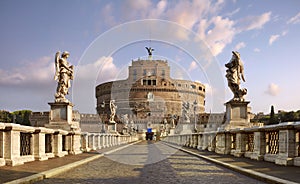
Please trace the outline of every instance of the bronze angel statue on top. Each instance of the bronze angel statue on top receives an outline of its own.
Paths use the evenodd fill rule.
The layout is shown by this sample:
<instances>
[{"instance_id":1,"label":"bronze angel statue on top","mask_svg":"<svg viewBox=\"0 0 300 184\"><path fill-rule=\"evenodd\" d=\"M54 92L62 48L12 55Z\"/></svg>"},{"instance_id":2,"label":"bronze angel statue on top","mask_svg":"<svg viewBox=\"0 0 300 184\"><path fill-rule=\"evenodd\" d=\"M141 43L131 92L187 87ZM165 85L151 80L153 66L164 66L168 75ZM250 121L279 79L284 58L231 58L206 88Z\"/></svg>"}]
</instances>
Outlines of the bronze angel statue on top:
<instances>
[{"instance_id":1,"label":"bronze angel statue on top","mask_svg":"<svg viewBox=\"0 0 300 184\"><path fill-rule=\"evenodd\" d=\"M231 60L224 66L227 68L226 72L226 76L228 83L228 87L230 88L234 95L232 101L244 101L244 95L248 94L247 93L247 89L245 88L240 88L240 82L241 78L245 83L244 73L244 69L243 62L241 61L239 52L235 51L232 51L232 55L233 53Z\"/></svg>"},{"instance_id":2,"label":"bronze angel statue on top","mask_svg":"<svg viewBox=\"0 0 300 184\"><path fill-rule=\"evenodd\" d=\"M60 52L58 51L55 56L55 68L56 70L54 80L56 80L58 83L56 92L55 97L55 102L69 102L65 97L68 93L68 91L71 86L71 81L69 80L73 80L74 72L74 68L72 64L70 67L69 61L68 63L67 59L70 55L69 52L66 51L61 54L61 58L60 56Z\"/></svg>"}]
</instances>

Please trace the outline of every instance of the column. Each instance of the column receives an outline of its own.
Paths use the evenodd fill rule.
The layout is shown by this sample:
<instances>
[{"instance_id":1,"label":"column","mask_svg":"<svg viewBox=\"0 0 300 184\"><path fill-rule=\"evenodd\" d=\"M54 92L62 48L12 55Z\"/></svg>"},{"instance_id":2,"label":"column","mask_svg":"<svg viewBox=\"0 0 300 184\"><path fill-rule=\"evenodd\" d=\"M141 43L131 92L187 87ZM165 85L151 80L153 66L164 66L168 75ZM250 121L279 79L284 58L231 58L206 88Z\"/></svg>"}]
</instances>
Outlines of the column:
<instances>
[{"instance_id":1,"label":"column","mask_svg":"<svg viewBox=\"0 0 300 184\"><path fill-rule=\"evenodd\" d=\"M83 151L87 152L88 150L89 152L88 145L88 134L86 133L82 133L81 135L82 143L82 147Z\"/></svg>"},{"instance_id":2,"label":"column","mask_svg":"<svg viewBox=\"0 0 300 184\"><path fill-rule=\"evenodd\" d=\"M54 142L53 145L53 151L54 155L58 157L62 157L66 155L65 154L62 150L62 136L59 131L55 131L53 135Z\"/></svg>"},{"instance_id":3,"label":"column","mask_svg":"<svg viewBox=\"0 0 300 184\"><path fill-rule=\"evenodd\" d=\"M275 161L276 164L288 166L286 165L293 165L294 163L294 158L296 155L295 137L296 133L294 128L293 130L293 126L286 126L285 129L281 129L279 132L279 153Z\"/></svg>"},{"instance_id":4,"label":"column","mask_svg":"<svg viewBox=\"0 0 300 184\"><path fill-rule=\"evenodd\" d=\"M246 150L246 144L247 134L246 136L245 132L241 131L242 132L237 132L236 135L236 148L233 154L236 157L241 157L245 154Z\"/></svg>"},{"instance_id":5,"label":"column","mask_svg":"<svg viewBox=\"0 0 300 184\"><path fill-rule=\"evenodd\" d=\"M203 142L203 134L198 134L198 145L197 149L200 150L202 150Z\"/></svg>"},{"instance_id":6,"label":"column","mask_svg":"<svg viewBox=\"0 0 300 184\"><path fill-rule=\"evenodd\" d=\"M266 152L266 148L265 131L264 133L262 129L259 130L257 128L256 131L254 133L254 147L253 156L252 154L251 159L258 160L263 160L264 158L264 156Z\"/></svg>"},{"instance_id":7,"label":"column","mask_svg":"<svg viewBox=\"0 0 300 184\"><path fill-rule=\"evenodd\" d=\"M5 146L4 137L4 131L5 127L3 123L0 123L0 166L4 166L5 164L4 153L5 149L4 144Z\"/></svg>"},{"instance_id":8,"label":"column","mask_svg":"<svg viewBox=\"0 0 300 184\"><path fill-rule=\"evenodd\" d=\"M47 158L45 151L45 133L42 133L41 129L36 129L34 133L33 134L34 145L33 146L33 153L35 160L39 160L40 161L49 159ZM52 146L53 149L53 144L50 146ZM52 148L52 152L53 152L53 150Z\"/></svg>"},{"instance_id":9,"label":"column","mask_svg":"<svg viewBox=\"0 0 300 184\"><path fill-rule=\"evenodd\" d=\"M221 132L217 132L216 139L216 145L215 152L221 154L230 154L231 148L231 138L230 133L223 131Z\"/></svg>"}]
</instances>

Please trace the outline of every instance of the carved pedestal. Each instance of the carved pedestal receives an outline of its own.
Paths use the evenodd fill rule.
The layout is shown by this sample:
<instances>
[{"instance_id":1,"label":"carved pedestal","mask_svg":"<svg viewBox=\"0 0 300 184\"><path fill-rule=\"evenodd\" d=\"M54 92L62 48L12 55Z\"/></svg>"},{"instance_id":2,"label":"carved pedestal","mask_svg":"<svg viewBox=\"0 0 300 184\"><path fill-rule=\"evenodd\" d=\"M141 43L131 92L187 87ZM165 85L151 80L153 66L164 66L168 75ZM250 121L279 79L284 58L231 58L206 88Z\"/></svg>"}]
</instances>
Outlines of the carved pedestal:
<instances>
[{"instance_id":1,"label":"carved pedestal","mask_svg":"<svg viewBox=\"0 0 300 184\"><path fill-rule=\"evenodd\" d=\"M80 131L79 121L75 120L75 119L73 116L73 104L69 102L57 102L53 103L47 103L51 106L50 108L50 112L49 116L50 119L49 124L46 124L45 127L55 129L60 129L69 131L73 130L76 131Z\"/></svg>"},{"instance_id":2,"label":"carved pedestal","mask_svg":"<svg viewBox=\"0 0 300 184\"><path fill-rule=\"evenodd\" d=\"M192 131L194 127L194 125L190 123L182 123L184 124L180 124L180 130L181 128L180 134L190 134L194 132Z\"/></svg>"},{"instance_id":3,"label":"carved pedestal","mask_svg":"<svg viewBox=\"0 0 300 184\"><path fill-rule=\"evenodd\" d=\"M117 131L117 123L113 121L111 121L106 125L108 125L107 128L108 126L107 131L109 133L116 133Z\"/></svg>"},{"instance_id":4,"label":"carved pedestal","mask_svg":"<svg viewBox=\"0 0 300 184\"><path fill-rule=\"evenodd\" d=\"M225 125L224 125L226 130L240 128L245 128L250 127L250 122L248 116L248 105L250 102L231 101L230 101L226 103L225 102L226 110L226 116Z\"/></svg>"},{"instance_id":5,"label":"carved pedestal","mask_svg":"<svg viewBox=\"0 0 300 184\"><path fill-rule=\"evenodd\" d=\"M174 135L175 133L175 128L170 128L170 132L169 135Z\"/></svg>"}]
</instances>

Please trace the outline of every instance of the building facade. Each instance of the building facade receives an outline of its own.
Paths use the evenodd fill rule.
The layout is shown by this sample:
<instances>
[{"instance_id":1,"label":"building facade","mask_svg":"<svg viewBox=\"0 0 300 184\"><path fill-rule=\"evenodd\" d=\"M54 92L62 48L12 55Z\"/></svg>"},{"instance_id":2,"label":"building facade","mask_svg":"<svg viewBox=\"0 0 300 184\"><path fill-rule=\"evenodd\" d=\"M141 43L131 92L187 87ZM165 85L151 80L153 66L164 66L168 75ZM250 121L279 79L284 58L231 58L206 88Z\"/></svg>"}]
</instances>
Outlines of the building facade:
<instances>
[{"instance_id":1,"label":"building facade","mask_svg":"<svg viewBox=\"0 0 300 184\"><path fill-rule=\"evenodd\" d=\"M136 123L158 123L163 122L165 118L175 117L179 120L183 118L185 112L190 116L201 113L205 111L205 86L200 83L187 80L173 79L170 76L170 67L167 61L163 60L140 60L132 61L132 63L128 70L128 78L125 80L120 80L108 82L100 84L96 87L97 111L101 118L105 121L107 120L110 113L110 109L109 104L110 100L115 100L115 104L117 105L117 114L116 121L121 121L121 116L127 114L130 120L132 120Z\"/></svg>"}]
</instances>

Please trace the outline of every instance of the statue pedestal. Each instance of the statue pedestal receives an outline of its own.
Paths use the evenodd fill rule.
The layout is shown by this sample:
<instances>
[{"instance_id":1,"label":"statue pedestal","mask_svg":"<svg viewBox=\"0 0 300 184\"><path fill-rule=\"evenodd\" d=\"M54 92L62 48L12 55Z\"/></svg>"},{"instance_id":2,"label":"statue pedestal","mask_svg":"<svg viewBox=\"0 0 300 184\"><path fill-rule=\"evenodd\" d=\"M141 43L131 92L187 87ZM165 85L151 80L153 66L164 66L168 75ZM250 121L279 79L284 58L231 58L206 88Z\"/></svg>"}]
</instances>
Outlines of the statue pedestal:
<instances>
[{"instance_id":1,"label":"statue pedestal","mask_svg":"<svg viewBox=\"0 0 300 184\"><path fill-rule=\"evenodd\" d=\"M46 124L45 127L55 129L61 129L69 131L72 130L76 131L80 131L79 121L74 118L73 115L73 104L69 102L57 102L53 103L48 103L50 106L50 112L49 116L50 119L49 124Z\"/></svg>"},{"instance_id":2,"label":"statue pedestal","mask_svg":"<svg viewBox=\"0 0 300 184\"><path fill-rule=\"evenodd\" d=\"M107 132L112 133L116 133L117 131L117 123L114 121L109 121L109 123L107 125Z\"/></svg>"},{"instance_id":3,"label":"statue pedestal","mask_svg":"<svg viewBox=\"0 0 300 184\"><path fill-rule=\"evenodd\" d=\"M170 132L169 135L174 135L175 133L175 128L170 128Z\"/></svg>"},{"instance_id":4,"label":"statue pedestal","mask_svg":"<svg viewBox=\"0 0 300 184\"><path fill-rule=\"evenodd\" d=\"M129 133L128 128L129 127L123 127L122 131L123 135L127 135Z\"/></svg>"},{"instance_id":5,"label":"statue pedestal","mask_svg":"<svg viewBox=\"0 0 300 184\"><path fill-rule=\"evenodd\" d=\"M190 123L181 123L177 125L176 130L177 128L176 132L179 132L181 134L189 134L193 133L194 125Z\"/></svg>"},{"instance_id":6,"label":"statue pedestal","mask_svg":"<svg viewBox=\"0 0 300 184\"><path fill-rule=\"evenodd\" d=\"M250 122L248 116L248 105L250 102L231 101L228 102L224 104L226 107L226 121L225 119L224 129L229 130L229 129L244 128L250 127Z\"/></svg>"}]
</instances>

